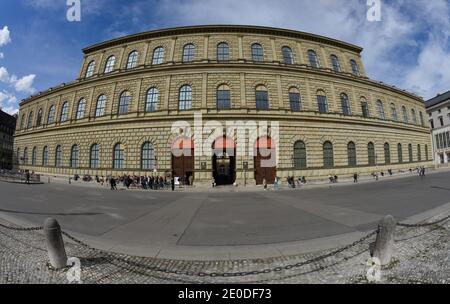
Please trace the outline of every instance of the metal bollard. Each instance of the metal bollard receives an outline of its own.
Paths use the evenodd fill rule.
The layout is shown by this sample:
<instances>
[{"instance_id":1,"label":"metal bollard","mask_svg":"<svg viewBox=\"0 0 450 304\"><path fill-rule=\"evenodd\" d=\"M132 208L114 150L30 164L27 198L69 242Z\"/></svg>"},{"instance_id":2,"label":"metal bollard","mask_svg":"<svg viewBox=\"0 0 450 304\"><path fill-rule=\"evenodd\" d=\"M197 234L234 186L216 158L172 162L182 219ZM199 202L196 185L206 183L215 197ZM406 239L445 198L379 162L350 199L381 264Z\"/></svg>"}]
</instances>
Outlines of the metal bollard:
<instances>
[{"instance_id":1,"label":"metal bollard","mask_svg":"<svg viewBox=\"0 0 450 304\"><path fill-rule=\"evenodd\" d=\"M381 266L384 266L390 264L392 258L393 252L393 247L396 227L397 223L393 216L389 215L382 219L378 226L378 230L376 239L373 250L373 257L379 258Z\"/></svg>"},{"instance_id":2,"label":"metal bollard","mask_svg":"<svg viewBox=\"0 0 450 304\"><path fill-rule=\"evenodd\" d=\"M48 218L44 224L44 231L46 238L46 243L48 254L50 261L51 265L56 269L61 269L67 266L67 257L63 240L60 226L56 219Z\"/></svg>"}]
</instances>

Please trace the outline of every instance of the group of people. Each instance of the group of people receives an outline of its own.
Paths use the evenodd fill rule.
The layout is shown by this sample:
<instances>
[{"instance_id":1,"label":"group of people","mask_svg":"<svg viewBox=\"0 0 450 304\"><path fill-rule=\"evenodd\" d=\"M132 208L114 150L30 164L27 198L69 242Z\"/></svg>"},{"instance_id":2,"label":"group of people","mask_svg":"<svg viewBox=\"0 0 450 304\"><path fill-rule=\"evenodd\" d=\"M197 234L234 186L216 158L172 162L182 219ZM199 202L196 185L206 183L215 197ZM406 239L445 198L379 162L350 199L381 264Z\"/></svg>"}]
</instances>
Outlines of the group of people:
<instances>
[{"instance_id":1,"label":"group of people","mask_svg":"<svg viewBox=\"0 0 450 304\"><path fill-rule=\"evenodd\" d=\"M288 176L287 178L287 182L290 189L291 188L301 187L301 185L305 185L307 183L306 178L305 176L300 177L297 179L293 176Z\"/></svg>"},{"instance_id":2,"label":"group of people","mask_svg":"<svg viewBox=\"0 0 450 304\"><path fill-rule=\"evenodd\" d=\"M106 182L110 184L111 190L117 190L117 183L122 183L127 189L132 188L141 188L146 190L149 189L154 190L158 190L167 189L171 183L172 185L172 189L174 185L174 181L169 182L167 177L157 176L135 176L125 175L117 178L110 176L106 177ZM97 175L95 180L103 185L104 181L104 177L99 178Z\"/></svg>"},{"instance_id":3,"label":"group of people","mask_svg":"<svg viewBox=\"0 0 450 304\"><path fill-rule=\"evenodd\" d=\"M332 183L338 183L338 176L336 175L329 175L329 182Z\"/></svg>"},{"instance_id":4,"label":"group of people","mask_svg":"<svg viewBox=\"0 0 450 304\"><path fill-rule=\"evenodd\" d=\"M424 177L426 172L426 171L425 167L420 167L416 169L419 176Z\"/></svg>"}]
</instances>

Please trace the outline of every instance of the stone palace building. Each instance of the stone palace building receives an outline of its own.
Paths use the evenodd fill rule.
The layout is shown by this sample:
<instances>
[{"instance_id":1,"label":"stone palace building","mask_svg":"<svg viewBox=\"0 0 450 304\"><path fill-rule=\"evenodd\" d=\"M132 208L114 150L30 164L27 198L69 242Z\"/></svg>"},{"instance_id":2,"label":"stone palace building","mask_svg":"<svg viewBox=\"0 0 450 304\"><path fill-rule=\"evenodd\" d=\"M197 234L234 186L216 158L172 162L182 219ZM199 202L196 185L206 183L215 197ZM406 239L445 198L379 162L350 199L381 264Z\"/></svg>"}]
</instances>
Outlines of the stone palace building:
<instances>
[{"instance_id":1,"label":"stone palace building","mask_svg":"<svg viewBox=\"0 0 450 304\"><path fill-rule=\"evenodd\" d=\"M246 183L260 184L264 177L270 183L277 175L284 181L287 176L304 176L308 179L327 178L331 173L340 176L391 170L403 170L432 164L432 147L424 103L421 97L368 78L361 57L362 48L348 43L312 34L284 29L250 26L217 26L184 27L151 31L100 43L83 49L84 58L78 78L73 82L51 88L21 102L15 138L15 162L18 168L53 175L121 175L125 174L148 175L171 175L186 178L192 175L197 182L209 182L214 178L219 184ZM194 117L201 115L204 128L197 133L191 128L174 127L174 123L181 122L194 126ZM247 129L249 121L268 123L256 137ZM224 125L212 131L205 127L210 121ZM277 163L263 165L264 161L276 155ZM235 122L236 130L225 128L227 122ZM199 153L198 147L211 147L211 151ZM183 153L171 153L176 147ZM243 142L237 139L241 135L246 138Z\"/></svg>"}]
</instances>

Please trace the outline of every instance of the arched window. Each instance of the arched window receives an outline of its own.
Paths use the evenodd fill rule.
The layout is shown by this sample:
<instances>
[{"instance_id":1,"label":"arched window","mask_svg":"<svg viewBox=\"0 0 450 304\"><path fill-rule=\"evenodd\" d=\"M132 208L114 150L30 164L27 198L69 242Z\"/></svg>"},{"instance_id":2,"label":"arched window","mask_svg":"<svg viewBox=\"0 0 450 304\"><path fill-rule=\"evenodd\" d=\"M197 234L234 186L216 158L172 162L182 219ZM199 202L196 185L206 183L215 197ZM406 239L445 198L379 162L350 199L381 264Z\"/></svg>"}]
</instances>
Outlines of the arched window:
<instances>
[{"instance_id":1,"label":"arched window","mask_svg":"<svg viewBox=\"0 0 450 304\"><path fill-rule=\"evenodd\" d=\"M403 163L403 155L402 144L399 143L397 146L398 156L398 163Z\"/></svg>"},{"instance_id":2,"label":"arched window","mask_svg":"<svg viewBox=\"0 0 450 304\"><path fill-rule=\"evenodd\" d=\"M412 144L409 144L408 146L409 162L412 163L413 161L413 149Z\"/></svg>"},{"instance_id":3,"label":"arched window","mask_svg":"<svg viewBox=\"0 0 450 304\"><path fill-rule=\"evenodd\" d=\"M68 120L69 104L67 101L63 103L61 110L60 118L60 122L64 122Z\"/></svg>"},{"instance_id":4,"label":"arched window","mask_svg":"<svg viewBox=\"0 0 450 304\"><path fill-rule=\"evenodd\" d=\"M336 72L341 72L341 68L339 60L337 56L333 54L333 55L330 56L330 58L333 70Z\"/></svg>"},{"instance_id":5,"label":"arched window","mask_svg":"<svg viewBox=\"0 0 450 304\"><path fill-rule=\"evenodd\" d=\"M267 89L264 85L260 85L256 87L255 95L256 101L256 109L259 110L269 110L269 98Z\"/></svg>"},{"instance_id":6,"label":"arched window","mask_svg":"<svg viewBox=\"0 0 450 304\"><path fill-rule=\"evenodd\" d=\"M157 109L158 104L159 100L159 92L157 88L153 87L147 91L147 93L145 107L145 111L148 112L155 112Z\"/></svg>"},{"instance_id":7,"label":"arched window","mask_svg":"<svg viewBox=\"0 0 450 304\"><path fill-rule=\"evenodd\" d=\"M357 166L357 159L356 150L356 146L354 142L349 142L347 146L348 161L348 165L351 167L353 167Z\"/></svg>"},{"instance_id":8,"label":"arched window","mask_svg":"<svg viewBox=\"0 0 450 304\"><path fill-rule=\"evenodd\" d=\"M79 149L77 145L73 145L71 149L70 163L70 167L72 168L76 168L78 167L79 157Z\"/></svg>"},{"instance_id":9,"label":"arched window","mask_svg":"<svg viewBox=\"0 0 450 304\"><path fill-rule=\"evenodd\" d=\"M52 124L54 121L55 111L55 107L56 106L52 105L49 110L48 113L47 120L47 124Z\"/></svg>"},{"instance_id":10,"label":"arched window","mask_svg":"<svg viewBox=\"0 0 450 304\"><path fill-rule=\"evenodd\" d=\"M395 104L393 103L391 103L391 116L393 121L398 121L398 117Z\"/></svg>"},{"instance_id":11,"label":"arched window","mask_svg":"<svg viewBox=\"0 0 450 304\"><path fill-rule=\"evenodd\" d=\"M364 118L368 118L369 116L369 110L368 103L366 99L362 97L361 100L361 104L362 114Z\"/></svg>"},{"instance_id":12,"label":"arched window","mask_svg":"<svg viewBox=\"0 0 450 304\"><path fill-rule=\"evenodd\" d=\"M154 147L150 142L147 142L142 145L141 152L141 169L144 170L152 170L154 169L156 165L156 161Z\"/></svg>"},{"instance_id":13,"label":"arched window","mask_svg":"<svg viewBox=\"0 0 450 304\"><path fill-rule=\"evenodd\" d=\"M42 156L42 166L48 166L48 148L46 145L43 149Z\"/></svg>"},{"instance_id":14,"label":"arched window","mask_svg":"<svg viewBox=\"0 0 450 304\"><path fill-rule=\"evenodd\" d=\"M39 110L37 115L36 126L41 126L42 122L42 118L43 112L42 108L40 109Z\"/></svg>"},{"instance_id":15,"label":"arched window","mask_svg":"<svg viewBox=\"0 0 450 304\"><path fill-rule=\"evenodd\" d=\"M195 57L195 45L193 44L188 44L184 46L183 51L183 56L182 61L185 62L189 62L194 61Z\"/></svg>"},{"instance_id":16,"label":"arched window","mask_svg":"<svg viewBox=\"0 0 450 304\"><path fill-rule=\"evenodd\" d=\"M28 148L26 147L24 148L23 157L23 163L24 165L28 165Z\"/></svg>"},{"instance_id":17,"label":"arched window","mask_svg":"<svg viewBox=\"0 0 450 304\"><path fill-rule=\"evenodd\" d=\"M21 120L20 125L20 129L23 130L25 128L26 116L27 115L23 114Z\"/></svg>"},{"instance_id":18,"label":"arched window","mask_svg":"<svg viewBox=\"0 0 450 304\"><path fill-rule=\"evenodd\" d=\"M325 92L321 90L320 89L317 93L317 97L318 109L320 113L328 113L328 107L327 98Z\"/></svg>"},{"instance_id":19,"label":"arched window","mask_svg":"<svg viewBox=\"0 0 450 304\"><path fill-rule=\"evenodd\" d=\"M179 93L179 110L188 110L192 109L192 87L189 85L184 85L180 88Z\"/></svg>"},{"instance_id":20,"label":"arched window","mask_svg":"<svg viewBox=\"0 0 450 304\"><path fill-rule=\"evenodd\" d=\"M429 159L429 156L428 145L425 145L425 153L426 161L430 160Z\"/></svg>"},{"instance_id":21,"label":"arched window","mask_svg":"<svg viewBox=\"0 0 450 304\"><path fill-rule=\"evenodd\" d=\"M129 69L135 68L137 66L138 58L138 53L137 51L133 51L129 54L126 68Z\"/></svg>"},{"instance_id":22,"label":"arched window","mask_svg":"<svg viewBox=\"0 0 450 304\"><path fill-rule=\"evenodd\" d=\"M300 93L298 89L294 87L293 87L289 89L289 99L290 107L291 111L296 112L298 112L302 110L301 97Z\"/></svg>"},{"instance_id":23,"label":"arched window","mask_svg":"<svg viewBox=\"0 0 450 304\"><path fill-rule=\"evenodd\" d=\"M217 45L217 60L220 61L227 61L230 59L229 54L229 46L227 43L223 42L222 42Z\"/></svg>"},{"instance_id":24,"label":"arched window","mask_svg":"<svg viewBox=\"0 0 450 304\"><path fill-rule=\"evenodd\" d=\"M316 68L320 68L320 66L316 52L313 50L309 50L308 53L309 62L311 67Z\"/></svg>"},{"instance_id":25,"label":"arched window","mask_svg":"<svg viewBox=\"0 0 450 304\"><path fill-rule=\"evenodd\" d=\"M283 61L286 64L290 64L288 65L294 64L294 61L292 49L290 47L284 46L282 49Z\"/></svg>"},{"instance_id":26,"label":"arched window","mask_svg":"<svg viewBox=\"0 0 450 304\"><path fill-rule=\"evenodd\" d=\"M307 159L306 146L304 142L302 141L296 141L294 145L294 168L297 170L306 169L307 167Z\"/></svg>"},{"instance_id":27,"label":"arched window","mask_svg":"<svg viewBox=\"0 0 450 304\"><path fill-rule=\"evenodd\" d=\"M384 147L385 163L386 164L390 164L391 162L390 146L389 143L385 143Z\"/></svg>"},{"instance_id":28,"label":"arched window","mask_svg":"<svg viewBox=\"0 0 450 304\"><path fill-rule=\"evenodd\" d=\"M403 121L404 123L408 123L409 119L408 118L408 114L405 106L402 106Z\"/></svg>"},{"instance_id":29,"label":"arched window","mask_svg":"<svg viewBox=\"0 0 450 304\"><path fill-rule=\"evenodd\" d=\"M424 126L424 120L423 113L421 112L419 112L420 122L421 126Z\"/></svg>"},{"instance_id":30,"label":"arched window","mask_svg":"<svg viewBox=\"0 0 450 304\"><path fill-rule=\"evenodd\" d=\"M414 109L411 109L411 113L412 119L413 124L417 125L417 120L416 113Z\"/></svg>"},{"instance_id":31,"label":"arched window","mask_svg":"<svg viewBox=\"0 0 450 304\"><path fill-rule=\"evenodd\" d=\"M124 169L124 160L125 162L124 153L124 149L122 144L121 143L117 143L114 147L113 160L113 168L116 169Z\"/></svg>"},{"instance_id":32,"label":"arched window","mask_svg":"<svg viewBox=\"0 0 450 304\"><path fill-rule=\"evenodd\" d=\"M251 47L252 55L252 60L255 61L261 62L264 61L264 51L262 45L257 43L253 43Z\"/></svg>"},{"instance_id":33,"label":"arched window","mask_svg":"<svg viewBox=\"0 0 450 304\"><path fill-rule=\"evenodd\" d=\"M154 65L163 64L164 62L165 51L164 47L158 47L153 50L152 64Z\"/></svg>"},{"instance_id":34,"label":"arched window","mask_svg":"<svg viewBox=\"0 0 450 304\"><path fill-rule=\"evenodd\" d=\"M86 105L86 101L83 97L79 102L77 108L76 118L77 120L82 119L84 118Z\"/></svg>"},{"instance_id":35,"label":"arched window","mask_svg":"<svg viewBox=\"0 0 450 304\"><path fill-rule=\"evenodd\" d=\"M351 70L352 68L352 73L356 76L360 76L359 68L355 60L351 59L353 60L350 60Z\"/></svg>"},{"instance_id":36,"label":"arched window","mask_svg":"<svg viewBox=\"0 0 450 304\"><path fill-rule=\"evenodd\" d=\"M368 160L369 166L374 166L376 163L375 147L373 143L371 141L368 145Z\"/></svg>"},{"instance_id":37,"label":"arched window","mask_svg":"<svg viewBox=\"0 0 450 304\"><path fill-rule=\"evenodd\" d=\"M417 157L418 161L421 161L422 159L421 149L421 145L419 143L417 146Z\"/></svg>"},{"instance_id":38,"label":"arched window","mask_svg":"<svg viewBox=\"0 0 450 304\"><path fill-rule=\"evenodd\" d=\"M348 96L347 95L343 93L340 97L341 97L341 101L342 111L344 115L351 115L351 110Z\"/></svg>"},{"instance_id":39,"label":"arched window","mask_svg":"<svg viewBox=\"0 0 450 304\"><path fill-rule=\"evenodd\" d=\"M226 85L220 85L217 90L216 102L217 108L218 109L230 109L231 107L230 92L230 88Z\"/></svg>"},{"instance_id":40,"label":"arched window","mask_svg":"<svg viewBox=\"0 0 450 304\"><path fill-rule=\"evenodd\" d=\"M378 100L376 104L377 104L378 117L381 119L385 120L386 119L385 115L383 102L380 100Z\"/></svg>"},{"instance_id":41,"label":"arched window","mask_svg":"<svg viewBox=\"0 0 450 304\"><path fill-rule=\"evenodd\" d=\"M116 59L115 56L110 56L107 60L104 71L104 73L108 73L113 71L114 70L115 62Z\"/></svg>"},{"instance_id":42,"label":"arched window","mask_svg":"<svg viewBox=\"0 0 450 304\"><path fill-rule=\"evenodd\" d=\"M62 148L59 144L56 148L55 153L55 167L59 168L62 167Z\"/></svg>"},{"instance_id":43,"label":"arched window","mask_svg":"<svg viewBox=\"0 0 450 304\"><path fill-rule=\"evenodd\" d=\"M93 75L95 67L95 61L91 61L88 65L88 68L87 66L85 77L88 78L86 77L91 77Z\"/></svg>"},{"instance_id":44,"label":"arched window","mask_svg":"<svg viewBox=\"0 0 450 304\"><path fill-rule=\"evenodd\" d=\"M32 151L32 163L31 161L32 166L36 166L37 154L37 149L35 146Z\"/></svg>"},{"instance_id":45,"label":"arched window","mask_svg":"<svg viewBox=\"0 0 450 304\"><path fill-rule=\"evenodd\" d=\"M28 118L27 127L28 129L32 128L33 124L33 112L30 112Z\"/></svg>"},{"instance_id":46,"label":"arched window","mask_svg":"<svg viewBox=\"0 0 450 304\"><path fill-rule=\"evenodd\" d=\"M119 101L119 105L118 114L127 114L129 109L129 106L131 102L131 95L128 91L124 91L120 96Z\"/></svg>"},{"instance_id":47,"label":"arched window","mask_svg":"<svg viewBox=\"0 0 450 304\"><path fill-rule=\"evenodd\" d=\"M99 96L96 103L95 117L100 117L105 115L106 101L106 96L102 94L102 95Z\"/></svg>"},{"instance_id":48,"label":"arched window","mask_svg":"<svg viewBox=\"0 0 450 304\"><path fill-rule=\"evenodd\" d=\"M324 168L332 168L334 165L334 158L333 145L331 142L327 141L323 144L323 158Z\"/></svg>"},{"instance_id":49,"label":"arched window","mask_svg":"<svg viewBox=\"0 0 450 304\"><path fill-rule=\"evenodd\" d=\"M90 149L90 168L93 169L98 169L100 166L100 152L99 145L97 144L93 144Z\"/></svg>"}]
</instances>

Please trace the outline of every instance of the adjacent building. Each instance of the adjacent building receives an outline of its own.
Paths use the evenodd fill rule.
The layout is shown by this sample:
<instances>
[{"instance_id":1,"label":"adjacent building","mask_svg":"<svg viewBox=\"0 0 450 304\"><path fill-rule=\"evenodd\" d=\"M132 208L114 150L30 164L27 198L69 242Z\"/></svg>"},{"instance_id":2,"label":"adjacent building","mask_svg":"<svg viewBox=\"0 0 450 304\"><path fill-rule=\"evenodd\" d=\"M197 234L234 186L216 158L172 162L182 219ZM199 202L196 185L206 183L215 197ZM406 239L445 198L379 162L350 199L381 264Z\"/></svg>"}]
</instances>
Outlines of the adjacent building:
<instances>
[{"instance_id":1,"label":"adjacent building","mask_svg":"<svg viewBox=\"0 0 450 304\"><path fill-rule=\"evenodd\" d=\"M443 94L439 94L426 102L426 107L429 118L433 144L434 163L438 166L447 166L450 162L450 91Z\"/></svg>"},{"instance_id":2,"label":"adjacent building","mask_svg":"<svg viewBox=\"0 0 450 304\"><path fill-rule=\"evenodd\" d=\"M380 171L409 169L433 164L428 122L423 99L411 93L368 78L361 56L362 48L348 43L312 34L284 29L250 26L216 26L212 25L164 29L132 35L100 43L83 49L84 57L77 80L44 91L21 102L15 142L15 153L18 167L41 173L68 175L78 174L103 175L171 175L208 183L214 178L218 184L253 183L272 182L277 174L284 182L288 176L304 176L309 179L325 178L332 174L341 176ZM267 121L267 125L257 137L248 136L248 122ZM195 126L195 119L201 114L204 128L198 133L187 128L173 128L174 124ZM237 129L224 128L212 133L211 124L225 126L231 122ZM268 165L265 161L275 155L277 162ZM175 147L183 153L172 153Z\"/></svg>"},{"instance_id":3,"label":"adjacent building","mask_svg":"<svg viewBox=\"0 0 450 304\"><path fill-rule=\"evenodd\" d=\"M12 116L4 112L0 108L0 169L5 169L9 170L12 169L13 163L13 137L16 125L16 120L17 116Z\"/></svg>"}]
</instances>

